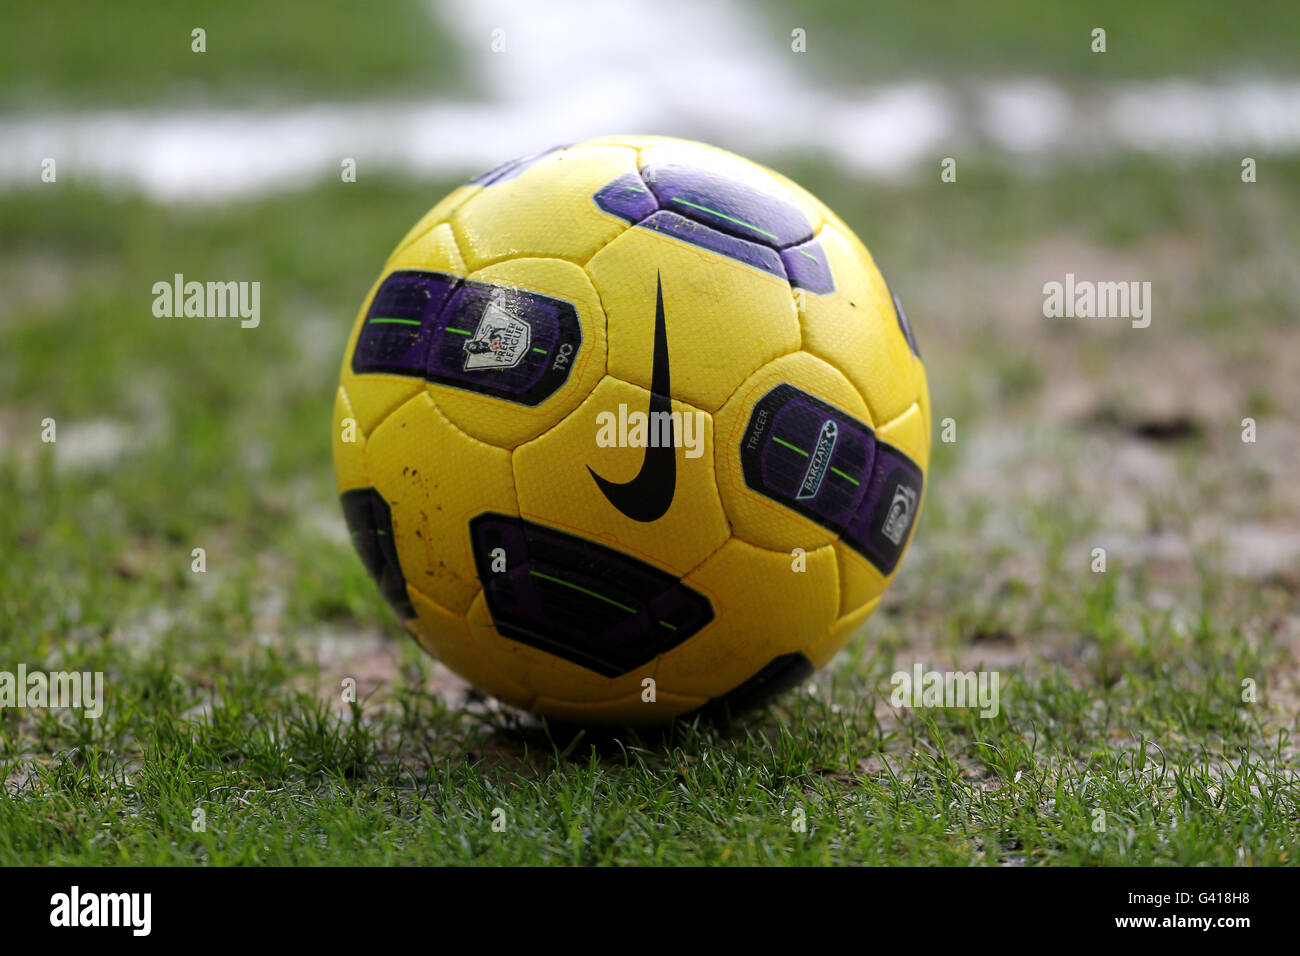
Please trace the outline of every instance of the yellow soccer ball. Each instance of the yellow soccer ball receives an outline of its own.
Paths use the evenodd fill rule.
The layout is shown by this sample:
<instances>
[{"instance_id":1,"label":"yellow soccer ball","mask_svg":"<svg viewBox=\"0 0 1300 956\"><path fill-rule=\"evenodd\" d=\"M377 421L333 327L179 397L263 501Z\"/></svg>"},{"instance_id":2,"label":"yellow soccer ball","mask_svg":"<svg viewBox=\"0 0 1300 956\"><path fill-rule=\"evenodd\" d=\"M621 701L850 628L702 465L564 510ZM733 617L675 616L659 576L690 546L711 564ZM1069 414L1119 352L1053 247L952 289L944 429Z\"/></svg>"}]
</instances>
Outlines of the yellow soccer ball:
<instances>
[{"instance_id":1,"label":"yellow soccer ball","mask_svg":"<svg viewBox=\"0 0 1300 956\"><path fill-rule=\"evenodd\" d=\"M907 319L863 244L829 208L772 170L716 148L675 139L627 136L593 140L508 163L453 191L418 222L392 253L360 311L347 346L334 411L334 456L338 487L353 543L397 615L423 647L481 690L548 717L589 724L656 724L706 707L739 709L796 683L831 659L875 609L908 544L920 509L931 440L926 378Z\"/></svg>"}]
</instances>

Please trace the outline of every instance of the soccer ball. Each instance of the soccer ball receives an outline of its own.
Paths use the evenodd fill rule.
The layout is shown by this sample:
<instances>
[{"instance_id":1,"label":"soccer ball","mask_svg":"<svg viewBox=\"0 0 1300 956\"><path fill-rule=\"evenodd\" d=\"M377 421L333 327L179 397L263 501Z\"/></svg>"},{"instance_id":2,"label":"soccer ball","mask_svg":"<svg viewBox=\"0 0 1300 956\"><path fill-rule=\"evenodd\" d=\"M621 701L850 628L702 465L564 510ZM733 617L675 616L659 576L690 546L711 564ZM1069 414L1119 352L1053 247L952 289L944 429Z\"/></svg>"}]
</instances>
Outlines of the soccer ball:
<instances>
[{"instance_id":1,"label":"soccer ball","mask_svg":"<svg viewBox=\"0 0 1300 956\"><path fill-rule=\"evenodd\" d=\"M659 137L610 137L556 149L507 163L453 191L418 222L392 253L360 311L347 346L334 411L334 461L343 510L357 552L396 614L424 648L481 690L551 718L588 724L656 724L705 708L742 708L799 682L828 661L862 627L894 575L918 517L929 454L930 414L925 374L907 318L862 243L836 215L795 183L761 166L707 145Z\"/></svg>"}]
</instances>

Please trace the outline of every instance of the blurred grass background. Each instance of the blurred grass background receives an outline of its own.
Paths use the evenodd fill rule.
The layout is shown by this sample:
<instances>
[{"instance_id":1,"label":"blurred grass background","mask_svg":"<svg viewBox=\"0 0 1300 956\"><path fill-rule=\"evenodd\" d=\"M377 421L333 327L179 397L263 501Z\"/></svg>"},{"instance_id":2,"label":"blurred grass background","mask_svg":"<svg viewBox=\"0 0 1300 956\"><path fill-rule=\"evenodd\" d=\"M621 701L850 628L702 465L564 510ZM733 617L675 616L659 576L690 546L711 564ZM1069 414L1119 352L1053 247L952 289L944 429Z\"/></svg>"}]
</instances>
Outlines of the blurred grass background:
<instances>
[{"instance_id":1,"label":"blurred grass background","mask_svg":"<svg viewBox=\"0 0 1300 956\"><path fill-rule=\"evenodd\" d=\"M9 27L0 33L0 109L79 108L213 102L225 105L249 105L317 99L361 99L383 94L431 95L465 90L461 51L418 5L408 0L375 0L363 3L292 0L271 4L240 0L209 4L123 0L108 7L92 0L64 0L53 9L17 5L5 15ZM191 51L191 30L205 29L207 54L200 56Z\"/></svg>"},{"instance_id":2,"label":"blurred grass background","mask_svg":"<svg viewBox=\"0 0 1300 956\"><path fill-rule=\"evenodd\" d=\"M1086 3L1028 4L1007 0L938 0L928 3L884 2L864 5L853 0L764 0L772 21L806 28L811 51L829 45L832 55L817 60L842 81L876 81L901 78L958 79L981 75L1039 75L1087 83L1119 78L1280 76L1300 71L1295 42L1300 35L1300 7L1285 0L1265 0L1234 6L1209 0L1182 0L1177 4L1134 3L1129 0L1090 0ZM1099 27L1107 30L1106 55L1095 56L1090 47L1092 30Z\"/></svg>"},{"instance_id":3,"label":"blurred grass background","mask_svg":"<svg viewBox=\"0 0 1300 956\"><path fill-rule=\"evenodd\" d=\"M430 96L472 92L471 59L429 13L434 4L410 0L374 0L366 4L293 0L272 4L238 0L209 5L121 0L108 9L92 0L61 0L55 12L28 5L9 11L10 28L0 33L0 109L69 108L196 102L247 104L397 96ZM1030 74L1084 82L1119 78L1293 76L1300 70L1296 42L1300 35L1300 7L1287 0L1261 0L1238 6L1207 0L1185 0L1175 5L1108 0L1034 7L1010 0L944 0L920 4L890 0L864 6L851 0L762 0L772 51L788 48L790 29L806 29L815 65L840 82ZM1108 49L1101 58L1090 53L1088 37L1098 26L1108 29ZM204 27L210 55L200 58L190 51L190 30ZM443 20L457 15L451 7L442 13Z\"/></svg>"}]
</instances>

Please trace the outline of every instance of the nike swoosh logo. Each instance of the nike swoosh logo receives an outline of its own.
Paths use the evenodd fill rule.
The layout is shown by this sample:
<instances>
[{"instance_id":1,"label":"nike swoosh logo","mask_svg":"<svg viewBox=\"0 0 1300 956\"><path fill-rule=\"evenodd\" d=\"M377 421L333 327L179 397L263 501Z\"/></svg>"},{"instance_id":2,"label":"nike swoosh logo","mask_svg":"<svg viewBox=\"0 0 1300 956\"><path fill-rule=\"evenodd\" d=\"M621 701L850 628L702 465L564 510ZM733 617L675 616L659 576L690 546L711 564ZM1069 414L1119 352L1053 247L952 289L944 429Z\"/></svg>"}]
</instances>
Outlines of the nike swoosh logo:
<instances>
[{"instance_id":1,"label":"nike swoosh logo","mask_svg":"<svg viewBox=\"0 0 1300 956\"><path fill-rule=\"evenodd\" d=\"M647 446L640 470L634 478L624 483L615 483L603 478L588 466L589 471L599 488L614 507L627 517L640 522L652 522L663 516L671 506L675 494L676 474L676 452L672 421L669 414L667 433L668 445ZM669 362L661 278L657 276L657 296L649 410L651 428L659 415L668 415L671 411Z\"/></svg>"}]
</instances>

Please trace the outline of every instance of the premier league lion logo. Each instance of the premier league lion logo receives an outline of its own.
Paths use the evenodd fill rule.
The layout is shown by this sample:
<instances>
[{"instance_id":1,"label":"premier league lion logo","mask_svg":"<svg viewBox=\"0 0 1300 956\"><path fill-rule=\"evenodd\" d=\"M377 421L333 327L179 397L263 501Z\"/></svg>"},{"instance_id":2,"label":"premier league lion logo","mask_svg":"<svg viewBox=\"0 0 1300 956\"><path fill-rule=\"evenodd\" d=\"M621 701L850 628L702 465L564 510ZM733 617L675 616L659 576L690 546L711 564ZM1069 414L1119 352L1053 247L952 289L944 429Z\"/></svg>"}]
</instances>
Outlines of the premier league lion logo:
<instances>
[{"instance_id":1,"label":"premier league lion logo","mask_svg":"<svg viewBox=\"0 0 1300 956\"><path fill-rule=\"evenodd\" d=\"M504 369L516 367L527 352L531 343L531 329L528 323L515 317L494 302L487 306L472 337L464 344L465 358L464 367L466 371L493 369Z\"/></svg>"}]
</instances>

